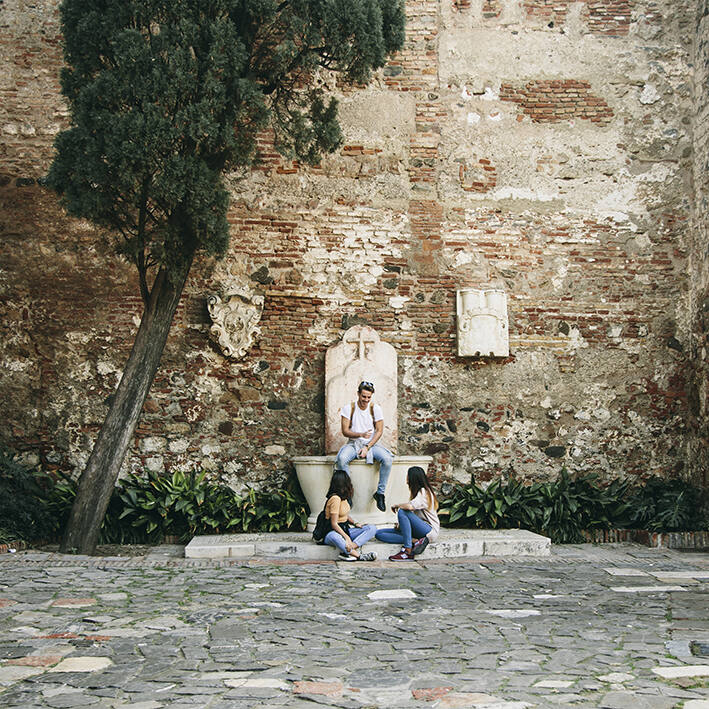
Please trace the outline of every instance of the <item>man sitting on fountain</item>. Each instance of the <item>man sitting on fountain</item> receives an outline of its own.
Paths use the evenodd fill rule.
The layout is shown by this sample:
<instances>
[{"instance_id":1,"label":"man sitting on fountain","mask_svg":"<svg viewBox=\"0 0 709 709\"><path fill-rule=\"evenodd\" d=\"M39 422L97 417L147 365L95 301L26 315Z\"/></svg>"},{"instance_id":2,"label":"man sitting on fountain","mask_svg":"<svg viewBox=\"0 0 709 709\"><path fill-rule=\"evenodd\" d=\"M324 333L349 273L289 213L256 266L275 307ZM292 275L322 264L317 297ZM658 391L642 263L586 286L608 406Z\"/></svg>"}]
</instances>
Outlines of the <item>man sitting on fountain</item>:
<instances>
[{"instance_id":1,"label":"man sitting on fountain","mask_svg":"<svg viewBox=\"0 0 709 709\"><path fill-rule=\"evenodd\" d=\"M371 401L375 390L372 382L363 381L359 384L357 401L347 405L341 409L341 432L349 441L338 451L335 468L349 472L349 463L356 458L366 458L367 464L373 464L375 460L380 462L378 487L373 496L380 511L386 512L385 491L394 458L388 449L377 443L383 434L384 426L382 408Z\"/></svg>"}]
</instances>

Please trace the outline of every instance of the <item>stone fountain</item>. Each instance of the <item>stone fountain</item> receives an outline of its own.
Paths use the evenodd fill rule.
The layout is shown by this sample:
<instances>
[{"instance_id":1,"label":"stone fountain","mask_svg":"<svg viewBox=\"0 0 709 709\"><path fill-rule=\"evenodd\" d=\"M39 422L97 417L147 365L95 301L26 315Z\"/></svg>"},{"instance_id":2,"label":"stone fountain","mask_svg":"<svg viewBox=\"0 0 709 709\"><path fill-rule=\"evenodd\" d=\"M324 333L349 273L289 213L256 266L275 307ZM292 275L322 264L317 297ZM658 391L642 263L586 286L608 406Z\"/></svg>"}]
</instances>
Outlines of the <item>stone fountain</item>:
<instances>
[{"instance_id":1,"label":"stone fountain","mask_svg":"<svg viewBox=\"0 0 709 709\"><path fill-rule=\"evenodd\" d=\"M380 442L394 453L394 462L386 490L387 510L380 513L372 497L378 482L378 463L372 465L356 459L349 466L354 489L351 515L356 521L384 526L395 522L395 516L389 509L392 503L408 500L410 496L406 482L406 473L409 467L419 464L425 471L432 460L431 456L398 456L398 409L397 354L394 346L382 341L375 330L366 326L355 326L345 332L341 341L327 350L325 364L325 456L300 456L293 459L300 484L310 509L307 530L312 530L319 512L323 507L338 450L346 441L341 432L340 409L357 398L357 387L362 380L373 382L376 390L373 400L381 406L384 414L384 432Z\"/></svg>"}]
</instances>

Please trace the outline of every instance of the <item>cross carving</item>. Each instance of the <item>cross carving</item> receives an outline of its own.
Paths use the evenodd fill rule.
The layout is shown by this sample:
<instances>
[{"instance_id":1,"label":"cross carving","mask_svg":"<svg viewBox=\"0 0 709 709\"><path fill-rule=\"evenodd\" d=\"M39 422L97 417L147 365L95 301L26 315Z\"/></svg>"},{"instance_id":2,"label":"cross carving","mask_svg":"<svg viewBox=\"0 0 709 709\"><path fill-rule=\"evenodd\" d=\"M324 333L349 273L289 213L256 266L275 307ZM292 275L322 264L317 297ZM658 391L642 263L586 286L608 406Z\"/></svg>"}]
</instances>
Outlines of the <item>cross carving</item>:
<instances>
[{"instance_id":1,"label":"cross carving","mask_svg":"<svg viewBox=\"0 0 709 709\"><path fill-rule=\"evenodd\" d=\"M373 344L377 342L377 335L372 335L367 333L365 328L360 328L352 339L347 339L345 335L344 343L354 345L357 351L357 359L365 359L365 352L366 354L365 345L368 344Z\"/></svg>"}]
</instances>

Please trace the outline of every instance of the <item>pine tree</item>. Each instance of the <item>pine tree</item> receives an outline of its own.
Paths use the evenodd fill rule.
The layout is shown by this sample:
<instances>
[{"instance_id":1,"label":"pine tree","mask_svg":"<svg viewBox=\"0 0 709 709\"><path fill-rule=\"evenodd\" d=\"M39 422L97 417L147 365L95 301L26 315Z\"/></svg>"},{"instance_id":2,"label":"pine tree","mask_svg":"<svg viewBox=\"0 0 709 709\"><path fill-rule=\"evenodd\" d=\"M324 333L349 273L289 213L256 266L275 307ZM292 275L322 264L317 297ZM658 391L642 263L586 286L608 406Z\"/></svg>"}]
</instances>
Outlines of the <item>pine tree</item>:
<instances>
[{"instance_id":1,"label":"pine tree","mask_svg":"<svg viewBox=\"0 0 709 709\"><path fill-rule=\"evenodd\" d=\"M115 238L115 249L136 266L144 308L139 330L121 380L80 481L78 492L61 549L93 553L109 500L157 368L190 268L198 253L223 256L230 240L226 215L229 197L222 178L226 171L248 168L257 157L257 138L267 127L273 130L277 150L310 165L342 144L336 100L320 87L319 73L335 72L343 83L364 84L404 42L403 0L63 0L61 10L65 63L60 82L71 112L71 126L57 137L55 158L47 178L69 213L106 228Z\"/></svg>"}]
</instances>

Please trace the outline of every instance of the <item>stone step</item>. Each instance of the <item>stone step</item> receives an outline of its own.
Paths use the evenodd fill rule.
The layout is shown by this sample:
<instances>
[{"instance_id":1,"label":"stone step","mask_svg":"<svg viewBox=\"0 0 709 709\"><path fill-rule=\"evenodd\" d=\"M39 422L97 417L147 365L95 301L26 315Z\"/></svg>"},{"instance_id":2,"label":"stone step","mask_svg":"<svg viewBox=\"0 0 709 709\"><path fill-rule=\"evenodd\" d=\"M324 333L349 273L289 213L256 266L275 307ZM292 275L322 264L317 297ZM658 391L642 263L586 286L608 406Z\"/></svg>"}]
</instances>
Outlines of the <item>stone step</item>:
<instances>
[{"instance_id":1,"label":"stone step","mask_svg":"<svg viewBox=\"0 0 709 709\"><path fill-rule=\"evenodd\" d=\"M252 557L282 559L319 560L336 560L338 553L333 547L314 544L310 532L295 533L264 533L195 536L185 548L185 558L238 558L247 559ZM437 541L429 545L421 558L453 558L491 556L549 556L551 543L549 538L525 530L515 529L493 530L442 529ZM367 550L376 551L380 560L399 551L399 547L373 540L366 546Z\"/></svg>"}]
</instances>

